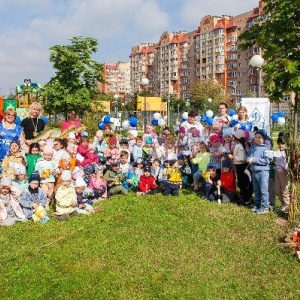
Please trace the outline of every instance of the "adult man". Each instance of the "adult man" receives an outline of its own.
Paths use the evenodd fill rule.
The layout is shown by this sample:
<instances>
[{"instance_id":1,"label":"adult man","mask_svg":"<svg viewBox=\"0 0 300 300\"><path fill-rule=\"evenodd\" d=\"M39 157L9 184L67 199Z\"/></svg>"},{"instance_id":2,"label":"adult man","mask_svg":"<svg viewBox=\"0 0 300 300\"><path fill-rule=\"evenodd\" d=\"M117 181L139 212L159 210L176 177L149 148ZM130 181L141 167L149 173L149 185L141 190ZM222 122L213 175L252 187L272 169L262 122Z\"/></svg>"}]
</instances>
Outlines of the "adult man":
<instances>
[{"instance_id":1,"label":"adult man","mask_svg":"<svg viewBox=\"0 0 300 300\"><path fill-rule=\"evenodd\" d=\"M227 113L228 105L224 102L220 102L218 108L219 112L219 116L215 116L213 120L213 125L218 125L223 128L230 127L230 122L231 118Z\"/></svg>"}]
</instances>

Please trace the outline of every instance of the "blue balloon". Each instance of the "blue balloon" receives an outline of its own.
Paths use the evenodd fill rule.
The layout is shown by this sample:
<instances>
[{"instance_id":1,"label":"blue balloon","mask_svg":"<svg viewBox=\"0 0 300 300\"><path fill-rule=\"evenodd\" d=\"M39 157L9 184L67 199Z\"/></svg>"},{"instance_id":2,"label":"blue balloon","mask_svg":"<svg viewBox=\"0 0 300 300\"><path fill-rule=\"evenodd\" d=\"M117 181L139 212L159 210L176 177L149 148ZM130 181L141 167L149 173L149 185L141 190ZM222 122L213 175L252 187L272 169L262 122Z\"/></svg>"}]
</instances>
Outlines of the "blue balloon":
<instances>
[{"instance_id":1,"label":"blue balloon","mask_svg":"<svg viewBox=\"0 0 300 300\"><path fill-rule=\"evenodd\" d=\"M274 113L274 114L271 115L271 118L273 122L276 122L278 120L279 116L279 115Z\"/></svg>"},{"instance_id":2,"label":"blue balloon","mask_svg":"<svg viewBox=\"0 0 300 300\"><path fill-rule=\"evenodd\" d=\"M138 122L137 118L133 117L132 116L129 120L129 123L131 127L137 127Z\"/></svg>"},{"instance_id":3,"label":"blue balloon","mask_svg":"<svg viewBox=\"0 0 300 300\"><path fill-rule=\"evenodd\" d=\"M229 109L228 111L228 115L231 116L235 115L235 110L233 109Z\"/></svg>"},{"instance_id":4,"label":"blue balloon","mask_svg":"<svg viewBox=\"0 0 300 300\"><path fill-rule=\"evenodd\" d=\"M209 126L212 126L213 122L213 118L209 117L207 117L206 122Z\"/></svg>"},{"instance_id":5,"label":"blue balloon","mask_svg":"<svg viewBox=\"0 0 300 300\"><path fill-rule=\"evenodd\" d=\"M238 121L236 120L231 120L230 124L232 125L230 126L234 126L238 124Z\"/></svg>"},{"instance_id":6,"label":"blue balloon","mask_svg":"<svg viewBox=\"0 0 300 300\"><path fill-rule=\"evenodd\" d=\"M106 124L109 124L110 122L111 116L110 115L106 115L104 118L103 122Z\"/></svg>"},{"instance_id":7,"label":"blue balloon","mask_svg":"<svg viewBox=\"0 0 300 300\"><path fill-rule=\"evenodd\" d=\"M241 125L241 129L243 130L247 129L245 125Z\"/></svg>"},{"instance_id":8,"label":"blue balloon","mask_svg":"<svg viewBox=\"0 0 300 300\"><path fill-rule=\"evenodd\" d=\"M203 122L207 122L207 118L208 118L204 113L201 117L201 121Z\"/></svg>"},{"instance_id":9,"label":"blue balloon","mask_svg":"<svg viewBox=\"0 0 300 300\"><path fill-rule=\"evenodd\" d=\"M103 130L106 124L104 122L100 121L98 124L98 129Z\"/></svg>"},{"instance_id":10,"label":"blue balloon","mask_svg":"<svg viewBox=\"0 0 300 300\"><path fill-rule=\"evenodd\" d=\"M158 120L153 119L151 122L152 125L157 126L158 124Z\"/></svg>"},{"instance_id":11,"label":"blue balloon","mask_svg":"<svg viewBox=\"0 0 300 300\"><path fill-rule=\"evenodd\" d=\"M281 112L278 112L277 116L278 114L278 117L283 117L284 118L285 117L285 113L283 111L279 111Z\"/></svg>"},{"instance_id":12,"label":"blue balloon","mask_svg":"<svg viewBox=\"0 0 300 300\"><path fill-rule=\"evenodd\" d=\"M17 125L19 125L21 122L21 120L19 116L16 116L15 123Z\"/></svg>"},{"instance_id":13,"label":"blue balloon","mask_svg":"<svg viewBox=\"0 0 300 300\"><path fill-rule=\"evenodd\" d=\"M43 120L43 121L45 125L48 124L49 121L47 117L43 116L41 116L40 119Z\"/></svg>"}]
</instances>

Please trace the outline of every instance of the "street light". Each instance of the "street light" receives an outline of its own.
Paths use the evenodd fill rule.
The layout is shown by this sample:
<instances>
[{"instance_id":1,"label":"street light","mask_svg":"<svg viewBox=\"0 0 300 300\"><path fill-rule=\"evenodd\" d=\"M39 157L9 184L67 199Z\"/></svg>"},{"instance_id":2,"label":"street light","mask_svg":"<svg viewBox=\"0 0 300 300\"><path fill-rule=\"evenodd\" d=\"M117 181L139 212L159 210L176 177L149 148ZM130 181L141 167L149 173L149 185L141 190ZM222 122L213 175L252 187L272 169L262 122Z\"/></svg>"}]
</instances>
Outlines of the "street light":
<instances>
[{"instance_id":1,"label":"street light","mask_svg":"<svg viewBox=\"0 0 300 300\"><path fill-rule=\"evenodd\" d=\"M262 67L264 63L264 59L260 56L262 55L255 55L250 59L249 64L256 69L256 94L257 98L260 98L260 84L261 78L260 79L261 72L260 74L261 67Z\"/></svg>"},{"instance_id":2,"label":"street light","mask_svg":"<svg viewBox=\"0 0 300 300\"><path fill-rule=\"evenodd\" d=\"M115 106L115 117L118 118L118 100L119 96L116 94L112 97L116 100L113 102Z\"/></svg>"},{"instance_id":3,"label":"street light","mask_svg":"<svg viewBox=\"0 0 300 300\"><path fill-rule=\"evenodd\" d=\"M144 132L146 132L147 119L146 118L146 89L149 83L149 81L145 76L143 79L142 77L141 84L143 85L144 89Z\"/></svg>"}]
</instances>

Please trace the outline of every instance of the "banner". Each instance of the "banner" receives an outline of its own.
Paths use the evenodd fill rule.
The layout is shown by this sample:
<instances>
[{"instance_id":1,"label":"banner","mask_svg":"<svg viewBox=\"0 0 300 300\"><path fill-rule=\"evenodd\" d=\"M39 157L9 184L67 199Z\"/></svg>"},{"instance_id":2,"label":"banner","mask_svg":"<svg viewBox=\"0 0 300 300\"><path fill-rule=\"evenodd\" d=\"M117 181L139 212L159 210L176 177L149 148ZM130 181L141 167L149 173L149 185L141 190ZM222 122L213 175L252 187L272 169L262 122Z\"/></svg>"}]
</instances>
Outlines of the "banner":
<instances>
[{"instance_id":1,"label":"banner","mask_svg":"<svg viewBox=\"0 0 300 300\"><path fill-rule=\"evenodd\" d=\"M268 98L242 98L241 101L241 105L246 107L248 111L248 117L258 129L265 129L269 136L270 134L270 102Z\"/></svg>"},{"instance_id":2,"label":"banner","mask_svg":"<svg viewBox=\"0 0 300 300\"><path fill-rule=\"evenodd\" d=\"M106 101L93 101L91 105L91 107L94 112L98 111L101 112L110 113L110 101L108 100Z\"/></svg>"},{"instance_id":3,"label":"banner","mask_svg":"<svg viewBox=\"0 0 300 300\"><path fill-rule=\"evenodd\" d=\"M167 111L167 103L161 101L161 97L146 97L146 104L145 101L144 103L145 99L143 96L138 96L137 106L137 110L140 111L145 111L143 110L150 111L158 111L162 112Z\"/></svg>"}]
</instances>

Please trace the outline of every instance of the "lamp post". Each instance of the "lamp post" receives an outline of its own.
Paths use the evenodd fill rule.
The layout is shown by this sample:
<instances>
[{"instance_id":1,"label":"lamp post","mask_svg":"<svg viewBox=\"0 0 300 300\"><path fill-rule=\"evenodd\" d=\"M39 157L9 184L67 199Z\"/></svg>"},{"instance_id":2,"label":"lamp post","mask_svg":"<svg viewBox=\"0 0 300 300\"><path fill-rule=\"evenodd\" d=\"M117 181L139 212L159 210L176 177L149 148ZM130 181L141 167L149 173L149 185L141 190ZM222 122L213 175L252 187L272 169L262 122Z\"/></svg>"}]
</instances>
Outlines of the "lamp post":
<instances>
[{"instance_id":1,"label":"lamp post","mask_svg":"<svg viewBox=\"0 0 300 300\"><path fill-rule=\"evenodd\" d=\"M143 79L142 77L141 84L143 85L144 89L144 132L146 132L147 119L146 118L146 89L149 83L149 81L145 76Z\"/></svg>"},{"instance_id":2,"label":"lamp post","mask_svg":"<svg viewBox=\"0 0 300 300\"><path fill-rule=\"evenodd\" d=\"M115 106L115 117L118 118L118 100L119 96L116 94L112 97L114 98L114 102L113 102Z\"/></svg>"},{"instance_id":3,"label":"lamp post","mask_svg":"<svg viewBox=\"0 0 300 300\"><path fill-rule=\"evenodd\" d=\"M261 67L262 67L264 63L264 59L260 56L262 55L255 55L250 59L249 64L256 69L256 97L259 98L260 98L260 87L261 79L260 77L261 73Z\"/></svg>"}]
</instances>

